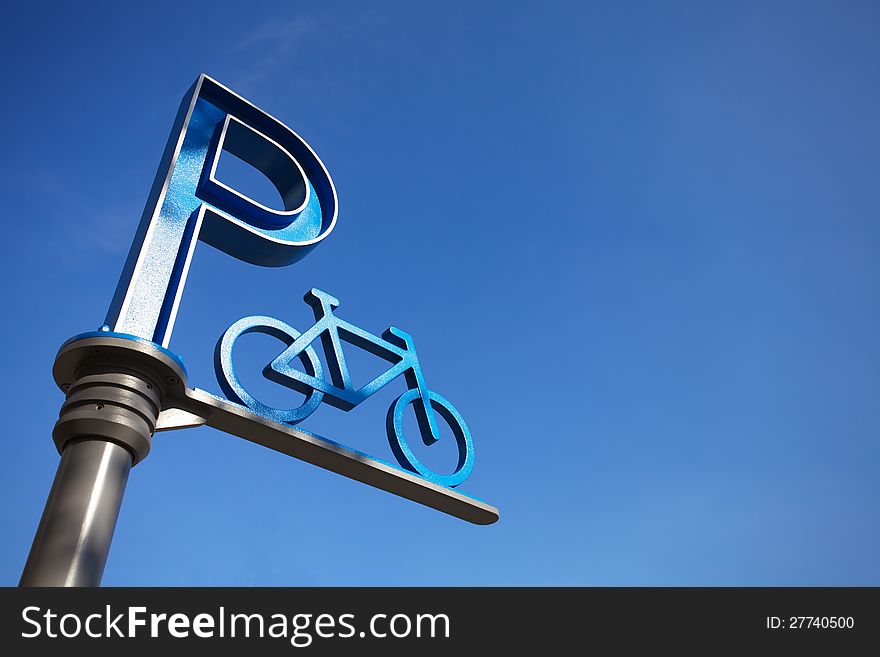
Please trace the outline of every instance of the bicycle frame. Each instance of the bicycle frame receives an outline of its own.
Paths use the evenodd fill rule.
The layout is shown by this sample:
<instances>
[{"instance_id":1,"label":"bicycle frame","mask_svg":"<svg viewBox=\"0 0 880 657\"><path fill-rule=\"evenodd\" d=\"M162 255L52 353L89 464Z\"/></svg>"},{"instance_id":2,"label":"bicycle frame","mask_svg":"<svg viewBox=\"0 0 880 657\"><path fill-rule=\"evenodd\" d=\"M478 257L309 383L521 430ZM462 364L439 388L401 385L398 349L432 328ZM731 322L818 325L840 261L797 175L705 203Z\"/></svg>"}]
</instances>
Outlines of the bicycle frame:
<instances>
[{"instance_id":1,"label":"bicycle frame","mask_svg":"<svg viewBox=\"0 0 880 657\"><path fill-rule=\"evenodd\" d=\"M392 326L384 331L381 338L337 317L332 310L341 304L336 298L325 292L312 288L303 298L312 307L315 317L315 324L298 338L262 371L271 380L306 394L313 389L324 393L326 402L345 411L351 410L399 376L404 375L408 388L419 390L419 402L414 405L423 440L427 446L438 440L439 434L434 411L429 400L427 389L411 335ZM393 364L389 369L357 390L353 385L342 346L343 340ZM292 367L291 363L319 336L330 373L331 383Z\"/></svg>"}]
</instances>

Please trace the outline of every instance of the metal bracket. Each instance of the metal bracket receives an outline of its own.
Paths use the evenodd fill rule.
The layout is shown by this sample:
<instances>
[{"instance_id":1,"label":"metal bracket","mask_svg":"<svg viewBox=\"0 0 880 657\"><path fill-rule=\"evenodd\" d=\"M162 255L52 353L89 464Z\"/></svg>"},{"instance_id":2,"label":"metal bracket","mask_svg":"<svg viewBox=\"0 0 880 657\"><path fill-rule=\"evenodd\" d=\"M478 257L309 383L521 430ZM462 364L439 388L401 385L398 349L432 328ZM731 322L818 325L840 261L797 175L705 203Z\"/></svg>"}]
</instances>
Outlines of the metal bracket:
<instances>
[{"instance_id":1,"label":"metal bracket","mask_svg":"<svg viewBox=\"0 0 880 657\"><path fill-rule=\"evenodd\" d=\"M203 390L187 388L183 397L174 397L169 403L175 404L175 411L200 419L206 425L361 482L479 525L492 524L499 519L497 508L455 490L435 484L417 475L313 433L288 425L275 422L253 412L243 406L228 401Z\"/></svg>"}]
</instances>

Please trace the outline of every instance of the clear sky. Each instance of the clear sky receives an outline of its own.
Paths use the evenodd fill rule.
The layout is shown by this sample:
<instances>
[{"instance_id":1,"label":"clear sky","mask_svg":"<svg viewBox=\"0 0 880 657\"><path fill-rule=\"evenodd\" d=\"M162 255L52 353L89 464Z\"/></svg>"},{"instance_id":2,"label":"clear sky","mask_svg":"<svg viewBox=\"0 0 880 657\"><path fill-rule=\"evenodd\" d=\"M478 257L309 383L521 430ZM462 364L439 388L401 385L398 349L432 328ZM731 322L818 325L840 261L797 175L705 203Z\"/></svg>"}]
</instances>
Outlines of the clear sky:
<instances>
[{"instance_id":1,"label":"clear sky","mask_svg":"<svg viewBox=\"0 0 880 657\"><path fill-rule=\"evenodd\" d=\"M312 317L301 296L315 286L341 299L340 316L376 333L393 324L413 334L429 386L456 404L475 436L476 465L461 489L500 507L500 523L481 528L207 428L157 435L150 456L132 471L104 580L107 585L880 585L880 257L880 7L874 2L234 2L209 3L7 3L0 21L3 136L0 165L3 212L3 438L0 449L0 584L16 585L58 462L50 435L62 398L50 375L55 352L65 338L101 325L180 101L199 73L206 72L293 127L318 152L336 181L341 205L337 230L300 264L275 270L245 265L203 244L198 247L170 347L186 359L191 384L219 393L212 368L212 346L226 327L241 316L266 313L305 330ZM324 407L302 426L390 461L383 421L400 383L348 413ZM253 386L281 343L251 335L240 362ZM294 393L264 384L268 403Z\"/></svg>"}]
</instances>

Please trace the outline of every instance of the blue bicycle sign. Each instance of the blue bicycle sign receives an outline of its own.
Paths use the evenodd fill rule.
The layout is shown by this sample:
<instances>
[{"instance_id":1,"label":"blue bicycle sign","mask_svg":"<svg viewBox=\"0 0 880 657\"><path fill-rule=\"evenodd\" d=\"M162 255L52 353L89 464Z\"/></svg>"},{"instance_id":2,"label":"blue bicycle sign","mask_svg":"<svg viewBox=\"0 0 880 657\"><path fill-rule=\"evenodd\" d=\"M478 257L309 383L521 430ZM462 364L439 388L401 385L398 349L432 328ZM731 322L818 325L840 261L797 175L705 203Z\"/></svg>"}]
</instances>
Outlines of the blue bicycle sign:
<instances>
[{"instance_id":1,"label":"blue bicycle sign","mask_svg":"<svg viewBox=\"0 0 880 657\"><path fill-rule=\"evenodd\" d=\"M472 439L467 426L457 409L441 395L427 388L411 335L391 326L379 337L341 319L333 312L340 302L328 293L313 288L303 297L315 314L315 324L302 334L281 320L264 316L248 316L237 321L227 329L217 344L215 352L215 365L218 381L226 396L277 422L296 424L312 414L323 401L342 410L351 410L402 374L409 389L393 402L386 415L386 428L390 445L400 465L437 484L453 488L465 480L472 470L474 460ZM272 336L286 344L287 348L263 369L263 375L270 380L306 395L300 407L280 409L262 403L247 391L235 373L232 357L233 347L240 336L255 332ZM440 474L427 467L415 456L404 434L404 412L412 403L424 445L433 445L440 437L436 416L440 415L450 427L458 445L458 463L453 474ZM358 389L353 384L342 347L343 341L392 363L391 367ZM324 374L322 364L310 343L320 338L329 371L329 382ZM298 360L303 369L292 366Z\"/></svg>"}]
</instances>

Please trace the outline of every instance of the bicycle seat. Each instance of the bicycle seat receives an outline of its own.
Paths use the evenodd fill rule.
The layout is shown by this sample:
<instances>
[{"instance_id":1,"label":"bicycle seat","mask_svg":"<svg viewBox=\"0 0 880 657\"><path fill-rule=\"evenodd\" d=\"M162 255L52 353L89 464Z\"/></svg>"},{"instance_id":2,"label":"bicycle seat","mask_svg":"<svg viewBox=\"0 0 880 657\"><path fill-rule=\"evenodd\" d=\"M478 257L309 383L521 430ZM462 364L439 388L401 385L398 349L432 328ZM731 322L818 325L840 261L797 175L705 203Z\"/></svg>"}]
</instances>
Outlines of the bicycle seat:
<instances>
[{"instance_id":1,"label":"bicycle seat","mask_svg":"<svg viewBox=\"0 0 880 657\"><path fill-rule=\"evenodd\" d=\"M316 288L312 288L303 297L305 302L310 305L313 309L317 310L321 308L327 308L334 309L340 305L340 301L336 298L328 293Z\"/></svg>"}]
</instances>

